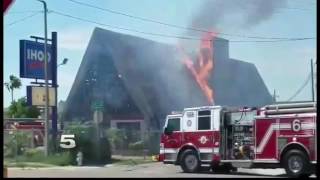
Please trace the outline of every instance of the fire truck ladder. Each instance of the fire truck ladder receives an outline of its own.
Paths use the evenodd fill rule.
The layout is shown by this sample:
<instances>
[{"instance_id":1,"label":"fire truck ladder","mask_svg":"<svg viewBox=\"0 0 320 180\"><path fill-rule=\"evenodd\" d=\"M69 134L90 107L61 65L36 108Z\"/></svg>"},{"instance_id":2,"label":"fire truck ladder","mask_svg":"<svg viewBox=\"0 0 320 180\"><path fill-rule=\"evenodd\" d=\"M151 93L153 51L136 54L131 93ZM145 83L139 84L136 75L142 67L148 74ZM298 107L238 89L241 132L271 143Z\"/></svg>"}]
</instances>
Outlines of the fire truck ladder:
<instances>
[{"instance_id":1,"label":"fire truck ladder","mask_svg":"<svg viewBox=\"0 0 320 180\"><path fill-rule=\"evenodd\" d=\"M281 104L277 104L269 105L264 107L266 111L265 110L265 115L273 115L284 114L303 113L311 113L316 112L317 108L316 107L316 102L307 102L305 103L293 103Z\"/></svg>"}]
</instances>

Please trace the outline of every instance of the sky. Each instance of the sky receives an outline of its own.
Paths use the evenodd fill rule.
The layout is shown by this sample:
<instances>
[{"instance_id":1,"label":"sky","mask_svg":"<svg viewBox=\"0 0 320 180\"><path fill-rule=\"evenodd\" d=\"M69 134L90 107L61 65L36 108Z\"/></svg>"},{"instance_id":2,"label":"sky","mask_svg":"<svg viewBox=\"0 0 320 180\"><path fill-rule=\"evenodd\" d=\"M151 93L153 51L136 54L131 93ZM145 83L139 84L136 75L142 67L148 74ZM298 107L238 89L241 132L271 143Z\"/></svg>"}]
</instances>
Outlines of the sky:
<instances>
[{"instance_id":1,"label":"sky","mask_svg":"<svg viewBox=\"0 0 320 180\"><path fill-rule=\"evenodd\" d=\"M101 23L148 32L175 35L185 35L184 30L143 21L76 4L68 0L46 0L49 11L48 18L48 37L55 30L58 34L58 64L65 58L69 59L68 64L58 67L58 101L66 100L85 52L87 46L94 28L99 27L113 31L171 44L176 44L179 39L154 36L117 29L81 21L63 16L52 12L54 11ZM279 101L286 101L300 88L310 73L310 58L316 60L316 40L277 42L268 43L248 42L230 42L230 57L255 64L271 95L275 89ZM4 82L8 81L11 74L19 77L19 40L23 39L30 40L31 35L44 37L43 13L37 11L43 10L42 4L35 0L16 0L4 16L4 47L3 72ZM288 0L286 8L278 9L271 17L252 27L231 28L223 27L223 33L240 34L251 36L276 37L317 37L316 30L316 0ZM122 12L133 15L181 26L188 26L191 20L203 5L206 0L86 0L77 0L96 6ZM293 100L311 100L311 81L307 85ZM32 80L23 78L21 88L14 91L14 100L26 95L26 87ZM11 101L10 93L3 86L4 107L10 106ZM235 37L221 36L231 41L240 40Z\"/></svg>"}]
</instances>

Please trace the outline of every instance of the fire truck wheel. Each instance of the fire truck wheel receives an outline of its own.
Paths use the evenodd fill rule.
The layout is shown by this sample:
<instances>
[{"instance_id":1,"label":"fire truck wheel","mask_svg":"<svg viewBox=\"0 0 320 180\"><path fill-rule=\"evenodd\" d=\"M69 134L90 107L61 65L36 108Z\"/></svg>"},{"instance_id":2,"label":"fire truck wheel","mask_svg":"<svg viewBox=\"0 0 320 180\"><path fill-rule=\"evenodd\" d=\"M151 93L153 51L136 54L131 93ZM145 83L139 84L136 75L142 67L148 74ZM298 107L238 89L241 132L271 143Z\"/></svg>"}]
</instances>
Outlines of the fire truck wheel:
<instances>
[{"instance_id":1,"label":"fire truck wheel","mask_svg":"<svg viewBox=\"0 0 320 180\"><path fill-rule=\"evenodd\" d=\"M189 173L194 173L199 171L201 166L199 158L197 152L193 150L189 149L183 152L181 156L181 167L184 172Z\"/></svg>"},{"instance_id":2,"label":"fire truck wheel","mask_svg":"<svg viewBox=\"0 0 320 180\"><path fill-rule=\"evenodd\" d=\"M310 175L310 174L306 172L309 172L310 165L309 162L309 161L305 153L301 152L303 151L293 149L287 152L284 157L284 166L287 174L291 177L297 178L298 177L305 177Z\"/></svg>"}]
</instances>

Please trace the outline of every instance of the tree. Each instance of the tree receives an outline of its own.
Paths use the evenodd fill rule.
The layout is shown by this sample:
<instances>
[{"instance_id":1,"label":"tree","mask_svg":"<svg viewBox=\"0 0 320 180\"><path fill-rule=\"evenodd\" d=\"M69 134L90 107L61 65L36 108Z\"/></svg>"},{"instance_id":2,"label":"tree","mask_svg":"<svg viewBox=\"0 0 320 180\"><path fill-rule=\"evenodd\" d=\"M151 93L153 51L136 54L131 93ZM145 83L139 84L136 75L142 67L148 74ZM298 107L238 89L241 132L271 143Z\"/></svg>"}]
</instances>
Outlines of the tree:
<instances>
[{"instance_id":1,"label":"tree","mask_svg":"<svg viewBox=\"0 0 320 180\"><path fill-rule=\"evenodd\" d=\"M27 105L27 101L26 97L23 97L17 100L18 101L13 101L9 107L7 113L7 114L9 117L22 118L37 118L40 114L40 112L38 108L34 106L29 106Z\"/></svg>"},{"instance_id":2,"label":"tree","mask_svg":"<svg viewBox=\"0 0 320 180\"><path fill-rule=\"evenodd\" d=\"M111 128L106 130L106 133L111 145L112 149L112 150L116 151L124 148L125 143L128 144L128 138L125 131L121 129Z\"/></svg>"},{"instance_id":3,"label":"tree","mask_svg":"<svg viewBox=\"0 0 320 180\"><path fill-rule=\"evenodd\" d=\"M73 161L74 163L76 158L76 155L80 150L83 154L83 163L86 164L105 164L110 162L111 158L111 150L109 140L105 137L101 138L99 141L100 145L96 144L95 142L94 135L96 134L96 130L94 126L92 124L90 125L86 125L79 122L72 122L65 128L65 132L69 134L75 134L75 137L76 147L68 150L66 151L70 151Z\"/></svg>"},{"instance_id":4,"label":"tree","mask_svg":"<svg viewBox=\"0 0 320 180\"><path fill-rule=\"evenodd\" d=\"M9 77L10 81L8 82L6 82L4 83L9 92L11 92L11 101L13 104L13 93L14 89L19 89L22 85L21 80L17 77L13 75L10 75Z\"/></svg>"}]
</instances>

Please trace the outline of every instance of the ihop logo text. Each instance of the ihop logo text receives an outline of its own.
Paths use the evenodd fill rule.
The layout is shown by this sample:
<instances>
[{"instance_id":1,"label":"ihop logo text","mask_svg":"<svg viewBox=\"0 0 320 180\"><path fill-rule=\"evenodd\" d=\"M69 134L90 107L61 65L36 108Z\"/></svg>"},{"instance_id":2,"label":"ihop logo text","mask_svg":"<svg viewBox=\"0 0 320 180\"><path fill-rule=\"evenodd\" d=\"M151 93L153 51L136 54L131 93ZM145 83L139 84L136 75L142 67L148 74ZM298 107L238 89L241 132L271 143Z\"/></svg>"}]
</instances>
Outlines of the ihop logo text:
<instances>
[{"instance_id":1,"label":"ihop logo text","mask_svg":"<svg viewBox=\"0 0 320 180\"><path fill-rule=\"evenodd\" d=\"M27 49L27 59L34 62L41 61L39 62L44 62L45 58L44 55L44 51L35 49ZM51 56L50 52L47 51L47 57L49 63L51 60Z\"/></svg>"}]
</instances>

